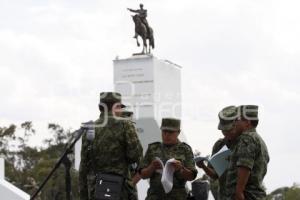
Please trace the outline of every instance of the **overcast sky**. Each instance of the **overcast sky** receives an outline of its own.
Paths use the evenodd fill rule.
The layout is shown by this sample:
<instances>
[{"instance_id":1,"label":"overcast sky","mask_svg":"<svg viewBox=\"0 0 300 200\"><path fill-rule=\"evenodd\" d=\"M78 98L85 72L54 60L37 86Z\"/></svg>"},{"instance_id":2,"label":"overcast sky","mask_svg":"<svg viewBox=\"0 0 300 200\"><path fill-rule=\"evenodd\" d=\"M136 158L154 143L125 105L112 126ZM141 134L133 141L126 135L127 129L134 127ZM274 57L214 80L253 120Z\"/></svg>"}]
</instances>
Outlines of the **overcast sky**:
<instances>
[{"instance_id":1,"label":"overcast sky","mask_svg":"<svg viewBox=\"0 0 300 200\"><path fill-rule=\"evenodd\" d=\"M217 112L227 105L258 104L260 121L258 131L264 139L269 149L271 160L265 180L265 184L269 192L280 186L290 186L295 182L300 182L299 134L300 91L299 87L300 67L300 14L299 10L300 4L298 0L226 0L215 0L211 1L195 0L184 1L180 0L148 0L143 2L148 12L148 21L155 31L156 48L153 55L162 59L167 59L182 66L183 118L184 131L191 146L205 154L209 153L213 144L222 135L217 129ZM97 118L99 113L97 107L99 92L113 90L113 80L112 61L117 55L123 58L129 57L132 53L140 51L132 38L134 26L127 7L138 8L140 1L130 0L86 0L52 1L18 0L12 1L0 0L0 89L1 93L0 114L0 126L6 126L12 123L18 124L27 120L32 120L38 132L32 144L37 145L48 136L46 132L47 122L60 123L63 127L76 129L84 121Z\"/></svg>"}]
</instances>

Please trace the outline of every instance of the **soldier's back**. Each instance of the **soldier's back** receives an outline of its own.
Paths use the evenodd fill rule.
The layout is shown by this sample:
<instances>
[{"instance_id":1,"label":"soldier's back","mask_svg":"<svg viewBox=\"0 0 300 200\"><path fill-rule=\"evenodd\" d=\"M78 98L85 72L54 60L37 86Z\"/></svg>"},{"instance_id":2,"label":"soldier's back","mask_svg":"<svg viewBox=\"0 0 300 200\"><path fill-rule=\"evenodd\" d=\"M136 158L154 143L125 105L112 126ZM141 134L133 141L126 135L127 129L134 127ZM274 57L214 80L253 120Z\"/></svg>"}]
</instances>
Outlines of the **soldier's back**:
<instances>
[{"instance_id":1,"label":"soldier's back","mask_svg":"<svg viewBox=\"0 0 300 200\"><path fill-rule=\"evenodd\" d=\"M126 159L126 148L127 146L125 134L125 130L128 126L129 121L120 120L110 116L106 118L101 118L96 121L95 137L93 145L93 149L94 155L93 155L95 163L95 168L96 172L109 173L113 173L125 176L126 178L128 175L128 165L130 164Z\"/></svg>"}]
</instances>

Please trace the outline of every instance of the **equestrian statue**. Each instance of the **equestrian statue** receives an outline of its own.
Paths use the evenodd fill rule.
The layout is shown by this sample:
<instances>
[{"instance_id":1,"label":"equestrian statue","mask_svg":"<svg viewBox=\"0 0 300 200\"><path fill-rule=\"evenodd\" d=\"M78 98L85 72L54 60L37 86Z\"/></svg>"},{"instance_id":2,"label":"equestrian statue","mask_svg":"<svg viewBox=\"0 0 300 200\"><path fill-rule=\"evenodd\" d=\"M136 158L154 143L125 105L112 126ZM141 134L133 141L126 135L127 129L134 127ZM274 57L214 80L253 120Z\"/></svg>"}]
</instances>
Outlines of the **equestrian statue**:
<instances>
[{"instance_id":1,"label":"equestrian statue","mask_svg":"<svg viewBox=\"0 0 300 200\"><path fill-rule=\"evenodd\" d=\"M143 49L141 53L142 54L150 54L151 52L151 48L154 49L154 42L153 31L151 27L149 25L146 18L147 16L147 10L143 8L143 4L140 4L140 9L135 10L133 9L127 8L128 10L137 14L132 16L133 20L135 24L135 34L133 38L135 38L137 42L137 46L140 46L140 44L138 40L138 36L140 36L142 38L143 42ZM149 42L149 47L147 44L147 39Z\"/></svg>"}]
</instances>

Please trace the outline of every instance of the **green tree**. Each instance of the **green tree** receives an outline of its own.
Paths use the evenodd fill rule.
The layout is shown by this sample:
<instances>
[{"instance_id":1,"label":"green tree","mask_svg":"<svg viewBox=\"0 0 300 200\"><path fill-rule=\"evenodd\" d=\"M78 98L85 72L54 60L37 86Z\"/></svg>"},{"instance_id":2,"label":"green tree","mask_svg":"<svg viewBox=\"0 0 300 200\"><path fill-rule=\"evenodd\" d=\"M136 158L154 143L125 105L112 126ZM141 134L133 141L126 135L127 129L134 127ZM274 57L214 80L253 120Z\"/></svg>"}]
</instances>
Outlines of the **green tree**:
<instances>
[{"instance_id":1,"label":"green tree","mask_svg":"<svg viewBox=\"0 0 300 200\"><path fill-rule=\"evenodd\" d=\"M282 187L277 189L272 192L267 196L267 200L300 200L300 188L297 186L295 185L291 187Z\"/></svg>"},{"instance_id":2,"label":"green tree","mask_svg":"<svg viewBox=\"0 0 300 200\"><path fill-rule=\"evenodd\" d=\"M283 199L287 200L300 200L300 188L295 186L294 186L290 188L289 188L287 192L286 192L284 196L286 197Z\"/></svg>"},{"instance_id":3,"label":"green tree","mask_svg":"<svg viewBox=\"0 0 300 200\"><path fill-rule=\"evenodd\" d=\"M0 154L6 155L9 151L9 141L14 140L16 136L15 135L16 126L12 124L8 127L0 127L0 139L1 137L0 144Z\"/></svg>"},{"instance_id":4,"label":"green tree","mask_svg":"<svg viewBox=\"0 0 300 200\"><path fill-rule=\"evenodd\" d=\"M48 126L48 130L52 133L52 137L44 140L45 147L41 148L31 147L27 144L30 139L36 132L33 126L33 122L27 121L22 123L20 127L23 132L23 136L21 137L16 137L16 133L17 125L11 125L8 127L0 127L0 153L5 157L6 163L6 179L21 189L30 194L33 194L54 166L65 150L67 141L71 140L72 135L70 130L66 130L57 124L50 123ZM65 199L65 170L62 164L43 189L39 197L43 200L58 200ZM73 200L78 199L78 172L72 168L71 171ZM17 148L11 148L16 138L18 143Z\"/></svg>"}]
</instances>

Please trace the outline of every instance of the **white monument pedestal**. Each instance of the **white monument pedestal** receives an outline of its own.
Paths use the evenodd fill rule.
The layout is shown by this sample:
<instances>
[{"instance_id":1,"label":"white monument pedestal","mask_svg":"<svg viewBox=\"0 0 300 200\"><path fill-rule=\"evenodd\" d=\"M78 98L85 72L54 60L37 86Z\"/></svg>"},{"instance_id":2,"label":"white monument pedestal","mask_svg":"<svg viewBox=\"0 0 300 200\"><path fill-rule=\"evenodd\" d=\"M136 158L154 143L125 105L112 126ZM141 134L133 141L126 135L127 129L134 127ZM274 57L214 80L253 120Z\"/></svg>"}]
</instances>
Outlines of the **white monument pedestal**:
<instances>
[{"instance_id":1,"label":"white monument pedestal","mask_svg":"<svg viewBox=\"0 0 300 200\"><path fill-rule=\"evenodd\" d=\"M126 109L133 111L137 129L144 150L146 150L149 143L157 141L161 141L161 132L159 128L161 123L161 119L165 117L170 117L181 118L181 67L169 61L157 59L156 57L149 55L142 55L138 56L134 56L126 59L120 59L114 60L114 81L115 91L121 93L123 103L129 107Z\"/></svg>"},{"instance_id":2,"label":"white monument pedestal","mask_svg":"<svg viewBox=\"0 0 300 200\"><path fill-rule=\"evenodd\" d=\"M181 67L167 60L161 60L151 55L142 55L138 56L134 56L126 59L118 59L114 60L114 81L115 91L122 94L122 100L125 105L129 107L125 109L135 112L133 117L136 124L137 132L145 153L149 143L161 141L161 132L160 127L162 118L168 117L181 118ZM141 200L145 199L149 185L147 181L141 180L138 184L138 191L139 199ZM181 141L185 141L184 133L180 133L180 137Z\"/></svg>"},{"instance_id":3,"label":"white monument pedestal","mask_svg":"<svg viewBox=\"0 0 300 200\"><path fill-rule=\"evenodd\" d=\"M30 196L26 193L16 187L5 180L5 170L4 159L0 157L0 191L1 197L0 199L7 200L29 200L30 198Z\"/></svg>"}]
</instances>

